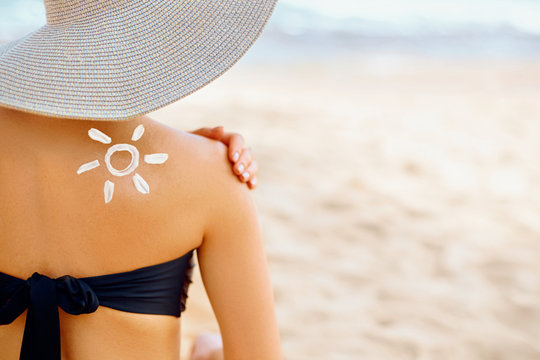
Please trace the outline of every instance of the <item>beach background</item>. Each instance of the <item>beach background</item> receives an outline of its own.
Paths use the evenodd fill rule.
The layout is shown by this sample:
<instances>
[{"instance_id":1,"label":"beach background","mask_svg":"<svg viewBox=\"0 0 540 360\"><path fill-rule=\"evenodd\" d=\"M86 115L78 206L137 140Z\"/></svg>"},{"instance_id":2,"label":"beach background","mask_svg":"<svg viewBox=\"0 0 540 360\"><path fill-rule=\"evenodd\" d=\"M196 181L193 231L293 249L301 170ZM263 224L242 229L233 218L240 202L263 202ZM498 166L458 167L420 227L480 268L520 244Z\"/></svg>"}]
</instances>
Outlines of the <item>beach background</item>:
<instances>
[{"instance_id":1,"label":"beach background","mask_svg":"<svg viewBox=\"0 0 540 360\"><path fill-rule=\"evenodd\" d=\"M277 313L286 360L397 360L402 359L519 360L540 359L540 6L539 0L281 0L263 36L233 69L202 90L149 116L183 130L220 125L244 136L260 165L258 188L252 192L259 211L275 293ZM40 0L3 0L0 4L0 41L11 40L46 23ZM198 273L193 282L183 323L183 355L198 332L218 330Z\"/></svg>"}]
</instances>

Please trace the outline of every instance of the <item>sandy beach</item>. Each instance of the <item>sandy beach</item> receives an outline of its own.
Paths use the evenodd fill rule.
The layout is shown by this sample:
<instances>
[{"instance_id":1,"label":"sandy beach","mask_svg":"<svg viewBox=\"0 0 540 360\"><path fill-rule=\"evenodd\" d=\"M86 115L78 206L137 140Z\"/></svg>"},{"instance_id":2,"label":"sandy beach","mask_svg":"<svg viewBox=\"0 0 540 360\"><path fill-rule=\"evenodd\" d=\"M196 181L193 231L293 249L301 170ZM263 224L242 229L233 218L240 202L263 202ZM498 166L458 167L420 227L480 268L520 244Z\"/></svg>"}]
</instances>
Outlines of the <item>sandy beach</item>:
<instances>
[{"instance_id":1,"label":"sandy beach","mask_svg":"<svg viewBox=\"0 0 540 360\"><path fill-rule=\"evenodd\" d=\"M218 125L243 134L260 164L259 188L252 192L259 210L274 287L284 352L287 360L509 359L513 360L540 359L540 83L540 63L514 60L448 60L410 56L363 55L341 62L274 64L240 64L217 81L186 99L149 115L182 130ZM183 322L183 352L185 356L195 333L204 330L218 330L197 271Z\"/></svg>"}]
</instances>

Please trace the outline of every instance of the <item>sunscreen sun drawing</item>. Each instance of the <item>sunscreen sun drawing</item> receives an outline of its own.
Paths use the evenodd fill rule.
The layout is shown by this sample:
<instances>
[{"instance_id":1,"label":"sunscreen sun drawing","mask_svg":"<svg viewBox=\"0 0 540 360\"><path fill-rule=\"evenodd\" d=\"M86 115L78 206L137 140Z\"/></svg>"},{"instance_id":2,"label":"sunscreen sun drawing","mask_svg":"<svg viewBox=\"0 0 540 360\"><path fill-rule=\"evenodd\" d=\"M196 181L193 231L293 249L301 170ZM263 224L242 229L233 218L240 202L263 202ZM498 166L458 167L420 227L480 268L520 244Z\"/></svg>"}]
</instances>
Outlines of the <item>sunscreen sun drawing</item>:
<instances>
[{"instance_id":1,"label":"sunscreen sun drawing","mask_svg":"<svg viewBox=\"0 0 540 360\"><path fill-rule=\"evenodd\" d=\"M104 161L108 170L112 175L120 177L128 175L135 171L139 164L139 151L135 146L124 143L111 145L105 155ZM110 161L112 155L119 151L128 151L131 155L131 162L126 168L119 170L113 167ZM148 194L150 189L148 184L141 175L135 172L132 178L135 187L141 194ZM97 129L91 128L88 132L89 137L93 140L109 145L112 141L110 137ZM166 162L168 158L168 154L162 153L149 154L144 156L144 161L149 164L162 164ZM106 180L104 186L104 191L105 203L109 203L112 200L114 192L114 181ZM80 175L85 172L100 166L99 160L94 160L80 166L76 173ZM134 129L131 140L138 141L142 136L144 132L144 126L141 124Z\"/></svg>"}]
</instances>

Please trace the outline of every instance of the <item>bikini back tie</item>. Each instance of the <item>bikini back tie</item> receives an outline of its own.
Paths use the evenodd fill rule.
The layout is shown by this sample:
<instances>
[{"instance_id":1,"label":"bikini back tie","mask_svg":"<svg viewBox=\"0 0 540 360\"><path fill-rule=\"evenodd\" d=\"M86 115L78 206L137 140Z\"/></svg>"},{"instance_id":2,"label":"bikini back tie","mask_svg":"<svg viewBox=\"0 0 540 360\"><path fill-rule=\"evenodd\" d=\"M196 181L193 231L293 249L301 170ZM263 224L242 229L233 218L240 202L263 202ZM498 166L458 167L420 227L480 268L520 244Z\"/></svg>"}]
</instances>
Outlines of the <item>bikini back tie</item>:
<instances>
[{"instance_id":1,"label":"bikini back tie","mask_svg":"<svg viewBox=\"0 0 540 360\"><path fill-rule=\"evenodd\" d=\"M61 360L61 344L58 306L71 315L89 314L95 312L100 305L127 312L179 316L184 309L193 266L193 250L181 257L167 262L126 272L83 278L77 278L67 275L54 279L36 272L29 278L25 280L0 272L0 325L10 324L28 308L20 356L20 360Z\"/></svg>"}]
</instances>

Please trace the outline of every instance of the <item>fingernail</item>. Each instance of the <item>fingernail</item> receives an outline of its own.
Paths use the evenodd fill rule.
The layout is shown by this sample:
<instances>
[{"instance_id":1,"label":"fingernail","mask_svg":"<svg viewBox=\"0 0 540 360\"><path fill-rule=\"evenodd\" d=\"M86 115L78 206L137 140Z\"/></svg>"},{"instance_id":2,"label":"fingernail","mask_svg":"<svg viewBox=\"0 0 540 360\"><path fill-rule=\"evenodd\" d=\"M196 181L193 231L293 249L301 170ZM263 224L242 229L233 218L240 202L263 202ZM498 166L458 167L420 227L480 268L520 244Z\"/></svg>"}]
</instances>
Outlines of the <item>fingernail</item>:
<instances>
[{"instance_id":1,"label":"fingernail","mask_svg":"<svg viewBox=\"0 0 540 360\"><path fill-rule=\"evenodd\" d=\"M239 153L237 152L235 152L233 156L233 161L235 162L237 161L239 157Z\"/></svg>"},{"instance_id":2,"label":"fingernail","mask_svg":"<svg viewBox=\"0 0 540 360\"><path fill-rule=\"evenodd\" d=\"M243 173L242 176L244 179L245 180L247 180L249 177L249 171L248 173L247 171Z\"/></svg>"},{"instance_id":3,"label":"fingernail","mask_svg":"<svg viewBox=\"0 0 540 360\"><path fill-rule=\"evenodd\" d=\"M249 181L251 184L252 185L256 185L257 183L257 178L255 177L253 178Z\"/></svg>"},{"instance_id":4,"label":"fingernail","mask_svg":"<svg viewBox=\"0 0 540 360\"><path fill-rule=\"evenodd\" d=\"M238 171L241 172L244 170L244 165L242 164L241 163L238 167Z\"/></svg>"}]
</instances>

